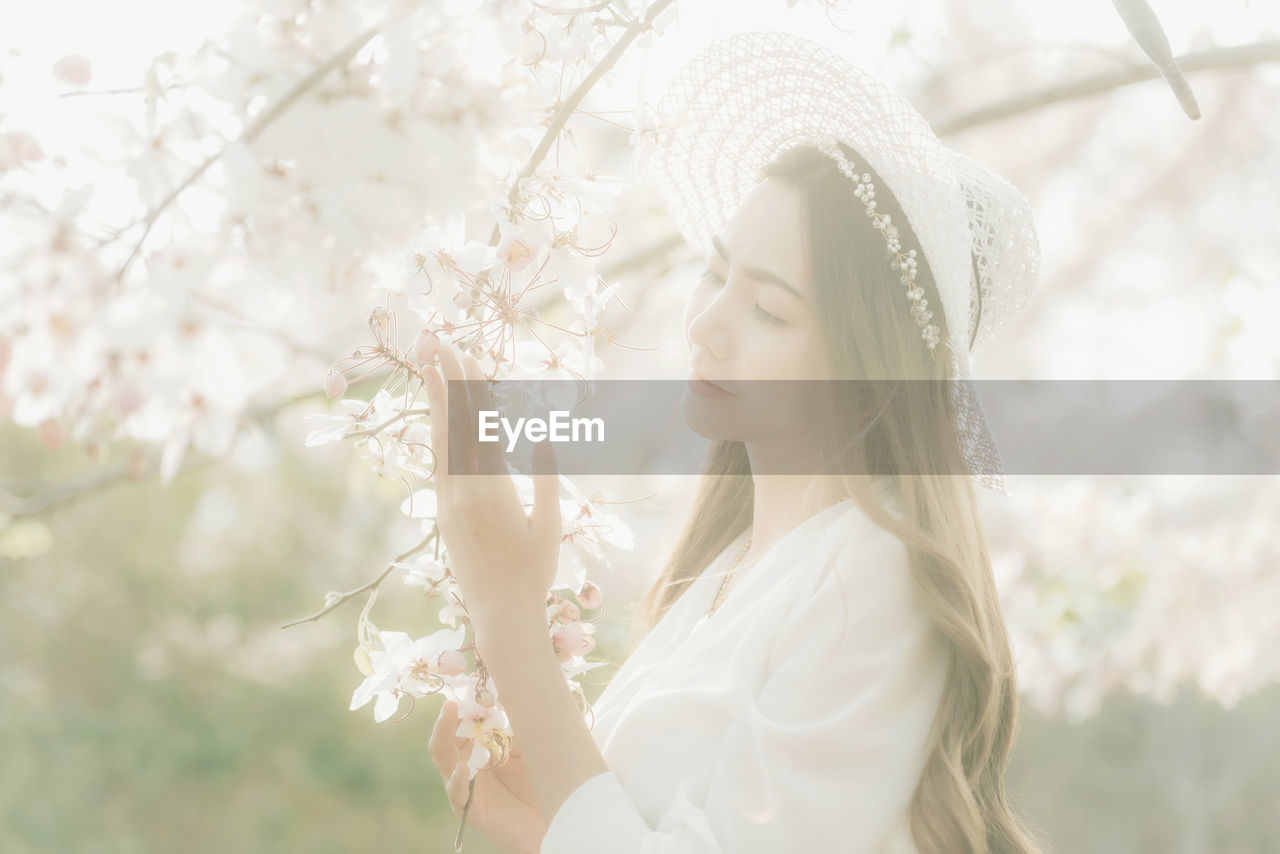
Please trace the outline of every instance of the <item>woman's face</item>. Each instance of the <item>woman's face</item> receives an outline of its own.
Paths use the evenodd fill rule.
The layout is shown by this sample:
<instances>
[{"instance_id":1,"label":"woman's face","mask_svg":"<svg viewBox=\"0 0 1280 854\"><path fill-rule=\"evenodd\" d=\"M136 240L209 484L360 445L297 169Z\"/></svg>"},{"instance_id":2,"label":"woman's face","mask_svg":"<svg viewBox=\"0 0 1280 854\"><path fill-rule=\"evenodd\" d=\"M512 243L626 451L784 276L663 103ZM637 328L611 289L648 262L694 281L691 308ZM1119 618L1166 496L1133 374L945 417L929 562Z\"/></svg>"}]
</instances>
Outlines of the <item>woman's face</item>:
<instances>
[{"instance_id":1,"label":"woman's face","mask_svg":"<svg viewBox=\"0 0 1280 854\"><path fill-rule=\"evenodd\" d=\"M690 353L690 377L701 376L731 392L731 396L705 397L690 388L686 394L685 417L698 433L708 437L764 440L789 438L807 417L805 411L796 411L797 398L818 384L793 384L776 381L824 379L826 374L811 281L805 210L799 191L776 179L767 179L748 196L724 231L715 237L716 248L690 292L683 320Z\"/></svg>"}]
</instances>

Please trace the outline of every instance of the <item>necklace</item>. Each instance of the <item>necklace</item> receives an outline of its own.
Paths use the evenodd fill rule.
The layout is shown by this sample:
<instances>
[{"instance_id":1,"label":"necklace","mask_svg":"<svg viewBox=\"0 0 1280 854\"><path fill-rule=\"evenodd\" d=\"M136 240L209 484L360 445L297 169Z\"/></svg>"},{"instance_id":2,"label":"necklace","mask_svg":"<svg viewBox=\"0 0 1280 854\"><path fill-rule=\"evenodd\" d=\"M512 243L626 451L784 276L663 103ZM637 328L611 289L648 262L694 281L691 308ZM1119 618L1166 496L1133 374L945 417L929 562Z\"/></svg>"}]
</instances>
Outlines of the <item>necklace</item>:
<instances>
[{"instance_id":1,"label":"necklace","mask_svg":"<svg viewBox=\"0 0 1280 854\"><path fill-rule=\"evenodd\" d=\"M751 544L751 539L749 536L746 542L737 555L728 569L713 601L707 613L707 617L710 618L724 601L728 587L734 572L742 558L749 549Z\"/></svg>"}]
</instances>

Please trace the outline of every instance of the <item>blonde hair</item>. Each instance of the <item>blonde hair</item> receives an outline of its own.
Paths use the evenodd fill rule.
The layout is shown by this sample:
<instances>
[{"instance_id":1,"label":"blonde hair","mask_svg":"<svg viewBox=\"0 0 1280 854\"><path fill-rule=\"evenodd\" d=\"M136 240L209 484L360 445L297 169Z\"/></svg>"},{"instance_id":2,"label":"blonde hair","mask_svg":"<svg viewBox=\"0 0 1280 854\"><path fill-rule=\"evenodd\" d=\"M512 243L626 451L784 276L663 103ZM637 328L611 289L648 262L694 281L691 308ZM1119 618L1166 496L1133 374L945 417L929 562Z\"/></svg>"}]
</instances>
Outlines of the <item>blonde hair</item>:
<instances>
[{"instance_id":1,"label":"blonde hair","mask_svg":"<svg viewBox=\"0 0 1280 854\"><path fill-rule=\"evenodd\" d=\"M871 520L906 544L914 587L949 648L949 674L931 732L928 757L910 803L909 822L914 844L922 854L1038 854L1043 850L1009 808L1004 778L1019 718L1015 667L971 479L967 477L944 382L859 382L835 385L848 390L834 399L829 423L821 429L821 459L831 461L841 488ZM804 194L815 301L828 363L834 378L946 380L946 359L935 360L924 345L900 284L885 260L884 240L867 225L865 212L833 161L810 146L790 149L765 168L761 178L778 178ZM754 484L745 443L720 439L711 444L690 511L667 564L640 603L632 629L633 641L651 628L710 563L752 523ZM914 236L889 189L875 175L878 209L900 224L903 246L914 246ZM940 305L926 258L920 257L917 281L932 305ZM869 472L882 474L899 506L894 513L881 504ZM850 160L866 163L846 146Z\"/></svg>"}]
</instances>

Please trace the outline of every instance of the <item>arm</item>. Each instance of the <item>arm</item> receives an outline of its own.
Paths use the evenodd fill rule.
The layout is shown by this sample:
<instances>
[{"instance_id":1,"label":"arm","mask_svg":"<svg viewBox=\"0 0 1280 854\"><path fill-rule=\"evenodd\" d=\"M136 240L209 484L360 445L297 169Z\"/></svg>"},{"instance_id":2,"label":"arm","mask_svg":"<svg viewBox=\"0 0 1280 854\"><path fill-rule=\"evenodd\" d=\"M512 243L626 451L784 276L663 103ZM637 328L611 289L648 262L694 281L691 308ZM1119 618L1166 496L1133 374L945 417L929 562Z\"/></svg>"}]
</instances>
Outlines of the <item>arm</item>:
<instances>
[{"instance_id":1,"label":"arm","mask_svg":"<svg viewBox=\"0 0 1280 854\"><path fill-rule=\"evenodd\" d=\"M519 739L521 750L540 813L548 823L573 791L608 768L569 688L548 636L546 608L503 614L500 624L496 619L477 625L476 639L513 731Z\"/></svg>"},{"instance_id":2,"label":"arm","mask_svg":"<svg viewBox=\"0 0 1280 854\"><path fill-rule=\"evenodd\" d=\"M875 851L905 813L925 762L929 733L946 680L947 649L914 598L904 547L883 549L858 536L848 541L810 592L804 593L776 628L776 649L762 691L727 724L712 766L696 779L681 782L656 829L645 824L612 772L588 779L551 817L540 854L574 854L585 851L613 854L765 854L815 850L868 854Z\"/></svg>"},{"instance_id":3,"label":"arm","mask_svg":"<svg viewBox=\"0 0 1280 854\"><path fill-rule=\"evenodd\" d=\"M549 818L578 785L607 769L564 678L548 635L546 597L556 575L563 532L559 498L560 486L552 445L544 439L533 450L534 511L528 514L510 477L490 474L508 471L497 444L478 442L474 430L486 377L477 362L451 344L439 347L440 371L424 366L421 375L430 399L432 452L444 465L436 465L437 524L447 544L451 566L474 627L476 646L496 686L513 732L519 735L524 763L540 814ZM463 379L475 382L475 388L445 386ZM451 396L462 406L450 410Z\"/></svg>"}]
</instances>

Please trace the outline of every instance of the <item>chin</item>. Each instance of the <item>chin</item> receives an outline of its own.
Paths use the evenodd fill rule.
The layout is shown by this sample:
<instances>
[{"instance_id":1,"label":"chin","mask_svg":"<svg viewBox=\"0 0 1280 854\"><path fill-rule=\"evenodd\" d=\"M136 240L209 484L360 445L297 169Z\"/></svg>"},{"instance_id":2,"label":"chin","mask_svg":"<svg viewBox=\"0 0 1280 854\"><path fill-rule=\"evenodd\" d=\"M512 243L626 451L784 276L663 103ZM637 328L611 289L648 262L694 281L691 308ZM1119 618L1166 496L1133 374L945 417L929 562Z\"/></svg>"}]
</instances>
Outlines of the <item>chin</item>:
<instances>
[{"instance_id":1,"label":"chin","mask_svg":"<svg viewBox=\"0 0 1280 854\"><path fill-rule=\"evenodd\" d=\"M682 407L682 414L686 424L696 433L710 440L742 440L743 415L740 400L737 396L718 399L700 397L687 389L683 392Z\"/></svg>"}]
</instances>

